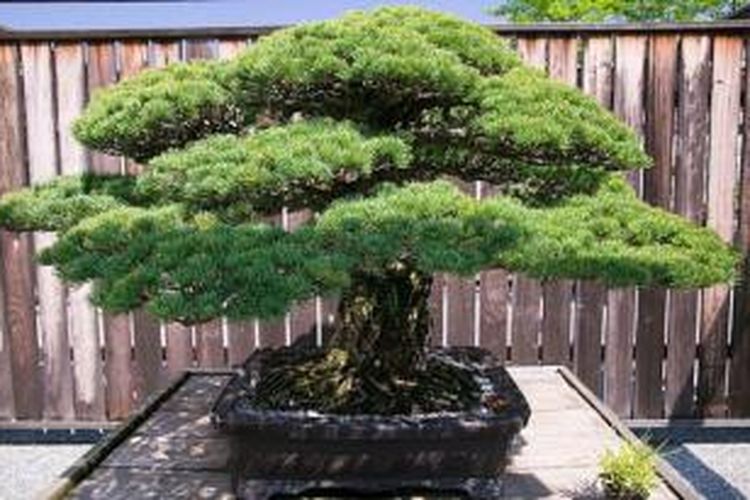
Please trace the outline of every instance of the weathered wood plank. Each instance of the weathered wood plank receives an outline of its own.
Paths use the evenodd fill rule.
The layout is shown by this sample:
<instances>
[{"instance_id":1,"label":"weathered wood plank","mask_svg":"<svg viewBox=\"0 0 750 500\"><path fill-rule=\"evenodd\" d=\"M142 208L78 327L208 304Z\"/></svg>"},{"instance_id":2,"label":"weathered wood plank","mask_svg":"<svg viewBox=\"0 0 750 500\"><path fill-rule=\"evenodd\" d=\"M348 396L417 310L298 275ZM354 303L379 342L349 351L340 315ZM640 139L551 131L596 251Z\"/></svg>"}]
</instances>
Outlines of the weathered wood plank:
<instances>
[{"instance_id":1,"label":"weathered wood plank","mask_svg":"<svg viewBox=\"0 0 750 500\"><path fill-rule=\"evenodd\" d=\"M503 362L507 356L507 333L509 290L509 278L506 270L488 270L481 274L480 291L479 295L480 305L480 345L493 353Z\"/></svg>"},{"instance_id":2,"label":"weathered wood plank","mask_svg":"<svg viewBox=\"0 0 750 500\"><path fill-rule=\"evenodd\" d=\"M547 66L547 48L548 42L546 38L538 37L522 37L517 40L517 49L519 54L526 64L542 70L545 70Z\"/></svg>"},{"instance_id":3,"label":"weathered wood plank","mask_svg":"<svg viewBox=\"0 0 750 500\"><path fill-rule=\"evenodd\" d=\"M542 348L542 362L550 364L561 364L570 365L570 335L571 305L573 298L573 280L551 280L543 283L543 311L541 344ZM548 43L548 55L549 59L548 72L550 77L573 87L577 86L577 71L578 39L567 37L550 39Z\"/></svg>"},{"instance_id":4,"label":"weathered wood plank","mask_svg":"<svg viewBox=\"0 0 750 500\"><path fill-rule=\"evenodd\" d=\"M677 132L678 144L674 184L674 211L693 222L702 223L704 215L703 191L705 186L704 175L708 167L709 108L711 81L711 39L706 36L682 37L679 70ZM694 415L694 363L696 352L696 339L698 324L698 294L695 290L672 291L670 295L665 392L665 414L669 417L688 417Z\"/></svg>"},{"instance_id":5,"label":"weathered wood plank","mask_svg":"<svg viewBox=\"0 0 750 500\"><path fill-rule=\"evenodd\" d=\"M148 52L148 46L147 42L138 40L127 40L119 44L119 63L120 79L123 80L130 78L139 73L146 67L149 61ZM143 167L131 159L125 158L125 173L132 175L136 175L140 173Z\"/></svg>"},{"instance_id":6,"label":"weathered wood plank","mask_svg":"<svg viewBox=\"0 0 750 500\"><path fill-rule=\"evenodd\" d=\"M304 335L310 334L315 330L316 318L315 299L311 299L304 302L296 304L289 313L289 341L291 342ZM307 223L314 215L312 211L308 210L301 210L299 211L286 213L285 221L285 230L289 231L293 231Z\"/></svg>"},{"instance_id":7,"label":"weathered wood plank","mask_svg":"<svg viewBox=\"0 0 750 500\"><path fill-rule=\"evenodd\" d=\"M541 327L541 285L539 281L520 275L515 275L513 285L513 299L511 345L511 358L514 364L534 364L538 362L538 338Z\"/></svg>"},{"instance_id":8,"label":"weathered wood plank","mask_svg":"<svg viewBox=\"0 0 750 500\"><path fill-rule=\"evenodd\" d=\"M602 360L602 333L604 310L607 300L607 290L601 284L589 281L579 281L576 287L576 307L574 327L574 342L573 365L577 376L597 395L602 396L601 364ZM594 37L586 40L583 59L583 91L597 100L603 106L611 110L613 105L614 47L612 37Z\"/></svg>"},{"instance_id":9,"label":"weathered wood plank","mask_svg":"<svg viewBox=\"0 0 750 500\"><path fill-rule=\"evenodd\" d=\"M738 139L738 127L740 114L741 65L744 41L738 38L716 37L714 41L711 109L710 113L711 127L707 195L707 225L713 229L727 242L732 242L734 237L734 217ZM699 361L700 365L698 384L698 404L701 415L708 417L718 417L726 415L727 410L725 373L727 352L729 301L729 286L715 286L704 291L702 299L701 344Z\"/></svg>"},{"instance_id":10,"label":"weathered wood plank","mask_svg":"<svg viewBox=\"0 0 750 500\"><path fill-rule=\"evenodd\" d=\"M199 367L217 367L224 366L223 329L221 320L216 320L195 326L197 362ZM185 40L184 45L184 59L188 61L203 59L212 59L218 57L218 45L215 39L198 39L196 40Z\"/></svg>"},{"instance_id":11,"label":"weathered wood plank","mask_svg":"<svg viewBox=\"0 0 750 500\"><path fill-rule=\"evenodd\" d=\"M635 321L635 290L631 288L611 289L608 294L608 311L605 334L604 385L603 389L604 401L616 414L622 417L630 417L632 408L632 356Z\"/></svg>"},{"instance_id":12,"label":"weathered wood plank","mask_svg":"<svg viewBox=\"0 0 750 500\"><path fill-rule=\"evenodd\" d=\"M102 42L88 45L88 52L87 77L88 84L89 98L96 93L98 88L109 86L117 81L115 44L112 42ZM122 169L122 160L118 157L113 156L97 152L91 152L91 163L92 169L99 173L108 173L110 174L121 173Z\"/></svg>"},{"instance_id":13,"label":"weathered wood plank","mask_svg":"<svg viewBox=\"0 0 750 500\"><path fill-rule=\"evenodd\" d=\"M68 335L74 356L73 368L74 390L73 394L76 417L83 420L103 420L105 415L102 361L98 333L98 322L95 307L89 302L90 285L68 288ZM65 43L56 45L54 53L57 99L58 141L60 170L63 175L79 175L88 169L85 151L73 136L71 125L83 108L85 101L85 72L83 46L79 43Z\"/></svg>"},{"instance_id":14,"label":"weathered wood plank","mask_svg":"<svg viewBox=\"0 0 750 500\"><path fill-rule=\"evenodd\" d=\"M72 419L74 415L72 392L73 383L67 327L65 288L51 267L36 266L36 284L38 303L38 333L42 340L43 352L44 417L50 419ZM24 86L23 90L25 111L29 177L30 183L35 185L50 181L58 175L58 162L55 140L56 129L55 120L52 52L48 42L22 44L21 51ZM53 233L35 233L33 237L35 251L39 251L53 244L56 238Z\"/></svg>"},{"instance_id":15,"label":"weathered wood plank","mask_svg":"<svg viewBox=\"0 0 750 500\"><path fill-rule=\"evenodd\" d=\"M433 280L429 301L430 319L431 317L430 332L430 345L435 346L443 346L447 345L447 317L444 306L444 298L445 288L444 277L440 274L435 274Z\"/></svg>"},{"instance_id":16,"label":"weathered wood plank","mask_svg":"<svg viewBox=\"0 0 750 500\"><path fill-rule=\"evenodd\" d=\"M448 329L447 333L448 345L455 346L469 346L474 345L474 299L476 287L474 280L468 278L451 275L444 275L444 283L448 299L447 317L448 321Z\"/></svg>"},{"instance_id":17,"label":"weathered wood plank","mask_svg":"<svg viewBox=\"0 0 750 500\"><path fill-rule=\"evenodd\" d=\"M164 363L161 342L161 325L157 318L143 310L135 310L133 314L133 339L134 343L133 362L133 391L136 404L140 404L147 397L155 391L164 386L168 380L164 373Z\"/></svg>"},{"instance_id":18,"label":"weathered wood plank","mask_svg":"<svg viewBox=\"0 0 750 500\"><path fill-rule=\"evenodd\" d=\"M635 382L633 404L633 413L639 418L659 418L663 416L664 408L664 402L662 364L664 357L664 350L666 290L656 288L646 288L640 290L638 294L639 304L635 338Z\"/></svg>"},{"instance_id":19,"label":"weathered wood plank","mask_svg":"<svg viewBox=\"0 0 750 500\"><path fill-rule=\"evenodd\" d=\"M154 391L164 385L167 380L163 373L163 360L161 342L161 322L143 309L138 309L132 312L133 320L133 393L137 404ZM129 40L121 43L119 52L120 64L120 79L128 79L139 73L152 62L149 56L149 47L147 42L138 40ZM130 175L139 175L144 167L131 159L125 159L125 172Z\"/></svg>"},{"instance_id":20,"label":"weathered wood plank","mask_svg":"<svg viewBox=\"0 0 750 500\"><path fill-rule=\"evenodd\" d=\"M194 354L191 328L178 323L170 323L165 326L166 352L166 367L165 369L167 377L170 381L179 376L185 369L193 367L194 363Z\"/></svg>"},{"instance_id":21,"label":"weathered wood plank","mask_svg":"<svg viewBox=\"0 0 750 500\"><path fill-rule=\"evenodd\" d=\"M632 392L631 379L633 335L636 294L634 289L612 291L608 297L608 310L610 319L607 323L605 361L605 401L620 416L630 415L632 408L631 404ZM647 38L640 36L624 36L616 39L615 50L617 54L614 75L614 113L642 137L644 130L643 112L644 104L643 99ZM631 172L627 177L639 193L641 190L641 172Z\"/></svg>"},{"instance_id":22,"label":"weathered wood plank","mask_svg":"<svg viewBox=\"0 0 750 500\"><path fill-rule=\"evenodd\" d=\"M511 358L513 362L522 364L538 362L538 337L541 326L541 308L542 286L538 280L534 280L522 275L515 275L513 279L513 306L511 326ZM533 37L529 38L518 38L517 49L519 54L526 64L542 70L547 70L547 56L548 40L544 38Z\"/></svg>"},{"instance_id":23,"label":"weathered wood plank","mask_svg":"<svg viewBox=\"0 0 750 500\"><path fill-rule=\"evenodd\" d=\"M28 235L2 231L0 237L2 244L3 272L5 295L5 318L13 378L16 382L13 387L14 405L17 417L23 419L41 419L43 408L43 390L39 367L40 355L37 340L34 306L32 251L31 240ZM0 45L0 121L0 166L0 194L18 189L27 183L23 152L23 138L20 101L22 91L19 80L20 55L15 45Z\"/></svg>"},{"instance_id":24,"label":"weathered wood plank","mask_svg":"<svg viewBox=\"0 0 750 500\"><path fill-rule=\"evenodd\" d=\"M163 67L180 61L180 45L178 42L170 41L154 41L150 44L149 57L149 67Z\"/></svg>"},{"instance_id":25,"label":"weathered wood plank","mask_svg":"<svg viewBox=\"0 0 750 500\"><path fill-rule=\"evenodd\" d=\"M6 318L5 309L5 294L4 285L0 279L0 420L11 420L15 415L15 409L13 393L14 386L11 365L10 342L5 322Z\"/></svg>"},{"instance_id":26,"label":"weathered wood plank","mask_svg":"<svg viewBox=\"0 0 750 500\"><path fill-rule=\"evenodd\" d=\"M732 354L729 377L729 395L728 399L729 415L734 418L745 418L750 417L750 108L746 103L744 108L743 131L743 150L740 174L740 190L738 232L736 241L744 256L741 280L735 290L734 305L734 319L732 329ZM750 88L750 73L745 72L745 89ZM750 60L750 51L746 50L745 59L746 63Z\"/></svg>"},{"instance_id":27,"label":"weathered wood plank","mask_svg":"<svg viewBox=\"0 0 750 500\"><path fill-rule=\"evenodd\" d=\"M228 362L229 366L235 366L240 364L247 359L255 348L256 336L255 322L251 320L249 321L236 322L230 321L228 324L228 340L229 344L228 355Z\"/></svg>"},{"instance_id":28,"label":"weathered wood plank","mask_svg":"<svg viewBox=\"0 0 750 500\"><path fill-rule=\"evenodd\" d=\"M165 334L165 364L163 368L161 385L167 383L180 375L183 370L194 366L194 355L191 329L177 323L171 323L163 326ZM154 41L149 45L148 56L148 67L162 67L181 61L180 46L179 42L161 41Z\"/></svg>"},{"instance_id":29,"label":"weathered wood plank","mask_svg":"<svg viewBox=\"0 0 750 500\"><path fill-rule=\"evenodd\" d=\"M654 166L643 173L643 197L648 203L669 210L670 203L673 149L673 120L675 105L674 95L676 87L678 38L674 36L657 36L650 40L649 47L645 137L646 149L654 160ZM665 319L667 290L654 288L641 290L638 296L638 318L636 328L636 351L634 413L640 417L661 417L663 413L662 370L665 330Z\"/></svg>"},{"instance_id":30,"label":"weathered wood plank","mask_svg":"<svg viewBox=\"0 0 750 500\"><path fill-rule=\"evenodd\" d=\"M613 110L616 115L633 129L639 136L643 137L645 132L644 109L644 90L646 74L645 69L648 38L640 36L624 36L616 39L615 47L616 57L613 94L614 98ZM633 171L628 174L628 179L638 192L642 194L642 171Z\"/></svg>"},{"instance_id":31,"label":"weathered wood plank","mask_svg":"<svg viewBox=\"0 0 750 500\"><path fill-rule=\"evenodd\" d=\"M102 320L105 344L105 368L107 413L110 419L123 419L129 414L134 405L131 356L131 319L129 314L104 314ZM89 45L88 73L87 75L90 92L96 92L96 89L110 85L117 81L116 62L116 51L113 43L98 43ZM121 158L99 153L91 153L91 171L98 174L122 174L123 167Z\"/></svg>"},{"instance_id":32,"label":"weathered wood plank","mask_svg":"<svg viewBox=\"0 0 750 500\"><path fill-rule=\"evenodd\" d=\"M185 59L189 61L203 59L212 59L217 57L219 48L218 45L217 40L213 39L189 39L184 41L185 51Z\"/></svg>"},{"instance_id":33,"label":"weathered wood plank","mask_svg":"<svg viewBox=\"0 0 750 500\"><path fill-rule=\"evenodd\" d=\"M230 39L220 39L218 42L218 57L221 59L231 59L248 47L248 43L246 38L232 38Z\"/></svg>"},{"instance_id":34,"label":"weathered wood plank","mask_svg":"<svg viewBox=\"0 0 750 500\"><path fill-rule=\"evenodd\" d=\"M444 333L448 345L455 346L468 346L475 345L475 330L476 326L475 315L476 277L461 276L444 273L441 278L445 288L445 297L447 301L445 313L447 322L444 323L447 329ZM462 192L469 196L477 197L477 183L469 182L456 178L451 178L452 182L457 185Z\"/></svg>"},{"instance_id":35,"label":"weathered wood plank","mask_svg":"<svg viewBox=\"0 0 750 500\"><path fill-rule=\"evenodd\" d=\"M602 380L601 376L602 364L602 331L604 306L607 299L607 292L605 287L598 283L590 281L580 281L577 287L576 308L574 334L574 370L580 380L597 395L602 396Z\"/></svg>"},{"instance_id":36,"label":"weathered wood plank","mask_svg":"<svg viewBox=\"0 0 750 500\"><path fill-rule=\"evenodd\" d=\"M215 368L225 366L223 339L223 323L221 319L217 319L204 323L195 326L197 359L199 367L210 368Z\"/></svg>"},{"instance_id":37,"label":"weathered wood plank","mask_svg":"<svg viewBox=\"0 0 750 500\"><path fill-rule=\"evenodd\" d=\"M554 280L543 283L543 296L542 341L542 362L548 364L555 364L570 365L570 334L571 306L573 298L573 282L569 280Z\"/></svg>"}]
</instances>

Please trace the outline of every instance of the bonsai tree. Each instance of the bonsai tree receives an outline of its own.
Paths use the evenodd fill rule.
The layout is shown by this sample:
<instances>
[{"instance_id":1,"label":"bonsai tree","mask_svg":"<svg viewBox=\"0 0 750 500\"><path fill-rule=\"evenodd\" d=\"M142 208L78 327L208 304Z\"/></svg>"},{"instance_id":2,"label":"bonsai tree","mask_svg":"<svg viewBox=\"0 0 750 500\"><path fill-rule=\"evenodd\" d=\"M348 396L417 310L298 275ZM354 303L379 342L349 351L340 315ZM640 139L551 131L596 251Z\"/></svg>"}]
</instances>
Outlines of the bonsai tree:
<instances>
[{"instance_id":1,"label":"bonsai tree","mask_svg":"<svg viewBox=\"0 0 750 500\"><path fill-rule=\"evenodd\" d=\"M143 307L164 320L195 324L223 316L231 319L279 317L296 302L319 296L339 296L337 321L323 349L280 358L265 370L258 386L259 404L275 408L300 407L340 413L363 412L393 413L470 407L479 393L467 367L436 362L428 355L429 297L434 272L468 275L496 266L540 278L599 279L611 286L640 285L698 287L732 280L737 256L714 233L641 202L619 172L648 167L650 162L633 133L592 99L529 68L493 32L448 16L408 6L347 14L340 19L284 29L263 38L232 61L184 63L145 72L96 93L73 129L78 139L92 149L133 159L145 165L142 175L68 177L6 195L0 202L0 225L10 229L55 231L59 239L39 257L71 283L94 282L93 302L109 311L125 311ZM297 231L287 232L266 222L282 208L313 208L318 215ZM466 181L483 180L497 187L498 195L478 202L445 177Z\"/></svg>"}]
</instances>

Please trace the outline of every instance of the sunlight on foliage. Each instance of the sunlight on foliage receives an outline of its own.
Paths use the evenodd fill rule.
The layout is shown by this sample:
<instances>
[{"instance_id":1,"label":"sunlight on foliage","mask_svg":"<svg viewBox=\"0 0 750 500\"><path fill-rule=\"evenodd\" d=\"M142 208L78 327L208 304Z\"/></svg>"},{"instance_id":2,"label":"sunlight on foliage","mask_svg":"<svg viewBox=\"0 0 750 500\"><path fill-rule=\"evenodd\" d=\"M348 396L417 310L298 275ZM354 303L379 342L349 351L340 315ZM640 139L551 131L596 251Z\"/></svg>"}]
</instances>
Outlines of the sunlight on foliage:
<instances>
[{"instance_id":1,"label":"sunlight on foliage","mask_svg":"<svg viewBox=\"0 0 750 500\"><path fill-rule=\"evenodd\" d=\"M64 178L6 195L0 199L0 226L11 229L56 231L59 239L40 256L70 282L94 282L94 301L107 310L122 311L144 306L163 319L197 324L223 315L233 319L279 317L298 300L347 292L357 277L383 278L387 269L402 268L428 280L431 273L444 272L470 276L486 268L502 267L540 278L598 279L611 286L638 285L674 287L704 286L732 281L738 256L713 232L639 201L618 172L650 166L636 134L590 98L523 65L507 44L483 27L409 6L350 13L339 19L302 25L268 34L232 61L188 63L145 72L96 93L73 129L83 144L105 153L125 155L145 164L142 175ZM304 226L291 233L270 225L267 217L285 208L312 207L319 213ZM467 181L486 180L501 194L480 202L441 177Z\"/></svg>"}]
</instances>

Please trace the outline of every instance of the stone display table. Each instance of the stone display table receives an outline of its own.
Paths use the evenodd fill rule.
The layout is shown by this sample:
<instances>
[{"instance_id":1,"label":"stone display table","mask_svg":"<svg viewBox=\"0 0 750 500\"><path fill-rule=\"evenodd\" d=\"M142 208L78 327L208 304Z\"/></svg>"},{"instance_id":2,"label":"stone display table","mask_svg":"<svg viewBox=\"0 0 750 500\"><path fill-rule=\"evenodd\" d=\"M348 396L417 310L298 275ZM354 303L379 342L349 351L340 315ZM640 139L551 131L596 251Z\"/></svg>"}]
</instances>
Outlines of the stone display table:
<instances>
[{"instance_id":1,"label":"stone display table","mask_svg":"<svg viewBox=\"0 0 750 500\"><path fill-rule=\"evenodd\" d=\"M193 498L233 498L230 473L227 466L229 449L226 438L212 427L209 414L213 400L231 375L227 372L192 371L151 401L137 414L92 450L63 475L51 491L50 497L86 499ZM623 441L635 438L567 369L558 367L514 367L509 370L531 406L531 420L515 443L512 461L503 477L497 481L480 484L467 484L477 496L484 498L530 498L547 497L588 498L602 496L596 482L600 457L606 449L616 449ZM664 462L660 461L659 466L662 483L653 498L697 498L689 485ZM243 488L251 498L266 499L281 490L299 492L300 485L289 485L278 482L257 481ZM456 499L455 483L447 482L445 486ZM435 491L433 498L447 498ZM319 483L318 491L326 487L326 483ZM422 493L421 498L429 498L433 495Z\"/></svg>"}]
</instances>

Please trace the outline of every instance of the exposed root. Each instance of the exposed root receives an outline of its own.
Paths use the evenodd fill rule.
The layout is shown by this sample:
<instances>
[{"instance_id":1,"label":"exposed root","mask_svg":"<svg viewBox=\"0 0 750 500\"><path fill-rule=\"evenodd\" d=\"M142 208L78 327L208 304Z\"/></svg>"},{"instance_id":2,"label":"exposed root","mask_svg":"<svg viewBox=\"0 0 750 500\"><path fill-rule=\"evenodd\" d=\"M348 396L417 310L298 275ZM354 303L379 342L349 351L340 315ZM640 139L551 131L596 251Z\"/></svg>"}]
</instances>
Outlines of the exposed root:
<instances>
[{"instance_id":1,"label":"exposed root","mask_svg":"<svg viewBox=\"0 0 750 500\"><path fill-rule=\"evenodd\" d=\"M469 411L481 406L482 392L478 380L478 371L469 364L459 363L439 354L431 354L427 356L423 367L414 371L414 377L408 380L396 378L370 364L356 365L350 355L345 351L338 349L299 352L293 347L266 353L264 357L255 389L255 403L262 408L284 410L299 409L338 414L409 414L435 412Z\"/></svg>"}]
</instances>

